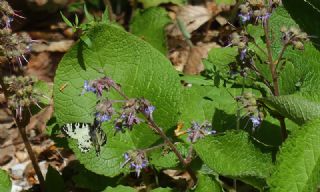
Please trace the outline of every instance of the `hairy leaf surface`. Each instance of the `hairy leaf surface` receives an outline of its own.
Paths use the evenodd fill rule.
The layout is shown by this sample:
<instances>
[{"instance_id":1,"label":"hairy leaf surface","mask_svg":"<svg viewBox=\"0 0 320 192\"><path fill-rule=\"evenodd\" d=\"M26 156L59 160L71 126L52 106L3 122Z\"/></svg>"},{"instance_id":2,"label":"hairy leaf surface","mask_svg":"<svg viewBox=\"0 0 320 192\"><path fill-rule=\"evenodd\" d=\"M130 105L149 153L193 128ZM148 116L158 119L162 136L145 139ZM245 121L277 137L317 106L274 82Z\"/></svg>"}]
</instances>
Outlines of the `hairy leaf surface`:
<instances>
[{"instance_id":1,"label":"hairy leaf surface","mask_svg":"<svg viewBox=\"0 0 320 192\"><path fill-rule=\"evenodd\" d=\"M130 26L130 29L133 34L139 37L149 43L155 48L165 55L167 54L166 36L165 31L165 26L170 23L170 19L165 9L158 7L155 7L144 10L137 10L134 15Z\"/></svg>"},{"instance_id":2,"label":"hairy leaf surface","mask_svg":"<svg viewBox=\"0 0 320 192\"><path fill-rule=\"evenodd\" d=\"M248 138L248 134L242 131L240 132L231 131L224 134L226 135L207 137L198 141L194 146L195 150L202 160L212 169L218 173L225 176L242 177L249 176L253 176L261 178L265 178L269 176L273 168L270 154L264 154L251 143Z\"/></svg>"},{"instance_id":3,"label":"hairy leaf surface","mask_svg":"<svg viewBox=\"0 0 320 192\"><path fill-rule=\"evenodd\" d=\"M305 192L316 191L317 187L320 183L320 128L319 130L320 120L315 120L305 125L288 138L282 147L277 158L276 167L275 171L267 181L271 188L270 189L271 192Z\"/></svg>"}]
</instances>

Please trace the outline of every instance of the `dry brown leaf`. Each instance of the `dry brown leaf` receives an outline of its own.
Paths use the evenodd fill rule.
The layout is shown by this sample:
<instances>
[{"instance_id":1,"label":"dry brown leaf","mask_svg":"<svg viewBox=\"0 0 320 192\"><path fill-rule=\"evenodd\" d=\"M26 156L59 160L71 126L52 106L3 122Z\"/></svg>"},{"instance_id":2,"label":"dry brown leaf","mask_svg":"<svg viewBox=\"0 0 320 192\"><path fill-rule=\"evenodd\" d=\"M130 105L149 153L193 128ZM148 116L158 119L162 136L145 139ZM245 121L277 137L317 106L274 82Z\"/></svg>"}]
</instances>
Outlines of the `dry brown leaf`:
<instances>
[{"instance_id":1,"label":"dry brown leaf","mask_svg":"<svg viewBox=\"0 0 320 192\"><path fill-rule=\"evenodd\" d=\"M202 25L208 21L213 16L211 12L206 8L202 6L196 6L186 5L188 6L181 7L176 17L180 19L185 24L187 32L191 33L197 29ZM170 36L182 36L182 34L177 24L170 24L167 29Z\"/></svg>"},{"instance_id":2,"label":"dry brown leaf","mask_svg":"<svg viewBox=\"0 0 320 192\"><path fill-rule=\"evenodd\" d=\"M193 75L198 74L202 71L204 70L204 66L202 62L202 59L206 58L210 49L215 47L219 47L220 46L215 43L210 43L206 44L200 44L191 48L189 47L178 49L170 54L170 59L174 65L175 69L179 71L183 71L186 74Z\"/></svg>"}]
</instances>

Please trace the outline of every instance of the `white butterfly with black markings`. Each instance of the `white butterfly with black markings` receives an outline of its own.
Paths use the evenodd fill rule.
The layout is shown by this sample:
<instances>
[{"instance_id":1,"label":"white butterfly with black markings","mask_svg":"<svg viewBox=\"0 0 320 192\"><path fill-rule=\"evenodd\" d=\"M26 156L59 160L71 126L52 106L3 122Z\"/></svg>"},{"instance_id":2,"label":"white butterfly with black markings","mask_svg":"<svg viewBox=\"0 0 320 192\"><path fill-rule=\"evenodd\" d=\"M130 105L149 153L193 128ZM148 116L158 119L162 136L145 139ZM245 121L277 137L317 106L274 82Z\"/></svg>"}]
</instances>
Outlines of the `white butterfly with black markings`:
<instances>
[{"instance_id":1,"label":"white butterfly with black markings","mask_svg":"<svg viewBox=\"0 0 320 192\"><path fill-rule=\"evenodd\" d=\"M95 122L94 124L84 123L69 123L65 124L62 128L64 132L65 133L70 137L77 140L78 144L78 148L79 148L81 152L85 153L89 151L94 145L97 156L100 154L100 149L105 143L106 145L106 135L102 129L101 128L101 124L96 121Z\"/></svg>"}]
</instances>

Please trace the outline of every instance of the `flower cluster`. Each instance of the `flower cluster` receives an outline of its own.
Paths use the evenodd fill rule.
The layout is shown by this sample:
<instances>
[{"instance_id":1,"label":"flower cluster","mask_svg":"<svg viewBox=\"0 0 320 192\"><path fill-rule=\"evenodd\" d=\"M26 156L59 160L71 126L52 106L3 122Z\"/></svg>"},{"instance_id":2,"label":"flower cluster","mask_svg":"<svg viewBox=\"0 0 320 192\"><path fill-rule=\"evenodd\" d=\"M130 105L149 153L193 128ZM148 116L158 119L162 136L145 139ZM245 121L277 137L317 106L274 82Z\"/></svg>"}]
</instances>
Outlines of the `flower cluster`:
<instances>
[{"instance_id":1,"label":"flower cluster","mask_svg":"<svg viewBox=\"0 0 320 192\"><path fill-rule=\"evenodd\" d=\"M9 77L4 77L4 82L8 87L7 89L10 94L10 97L8 97L8 106L14 110L16 114L17 118L22 119L22 113L25 108L28 108L33 104L37 105L40 109L40 107L38 104L38 97L41 96L34 88L33 86L36 81L34 78L28 76L24 76L15 77L17 76L13 76Z\"/></svg>"},{"instance_id":2,"label":"flower cluster","mask_svg":"<svg viewBox=\"0 0 320 192\"><path fill-rule=\"evenodd\" d=\"M236 98L237 101L241 103L246 113L250 118L249 119L252 123L252 129L254 132L256 128L260 126L265 116L265 114L261 108L261 106L257 103L257 99L255 97L252 93L244 93L243 96L240 96Z\"/></svg>"},{"instance_id":3,"label":"flower cluster","mask_svg":"<svg viewBox=\"0 0 320 192\"><path fill-rule=\"evenodd\" d=\"M266 0L247 0L245 3L240 5L239 7L240 11L239 14L240 21L243 25L244 24L250 21L251 21L252 18L256 20L254 21L261 21L264 25L266 21L271 15L271 12L274 7L278 6L281 2L280 0L270 0L268 4L264 1Z\"/></svg>"},{"instance_id":4,"label":"flower cluster","mask_svg":"<svg viewBox=\"0 0 320 192\"><path fill-rule=\"evenodd\" d=\"M108 77L104 77L94 80L86 81L84 82L84 86L81 95L82 95L86 92L91 92L95 93L98 97L101 97L102 95L103 90L108 91L109 91L111 87L116 88L114 89L118 89L121 87L110 78Z\"/></svg>"},{"instance_id":5,"label":"flower cluster","mask_svg":"<svg viewBox=\"0 0 320 192\"><path fill-rule=\"evenodd\" d=\"M248 52L248 48L247 47L249 39L248 38L246 34L242 31L239 35L237 32L232 33L231 36L231 44L235 46L238 46L238 50L240 55L240 60L243 61L245 60Z\"/></svg>"},{"instance_id":6,"label":"flower cluster","mask_svg":"<svg viewBox=\"0 0 320 192\"><path fill-rule=\"evenodd\" d=\"M133 126L143 121L137 115L141 113L150 119L153 119L152 114L155 109L155 107L151 105L149 101L143 98L139 99L129 99L125 98L128 100L122 101L115 101L107 99L99 99L99 100L96 106L95 116L95 120L100 123L111 120L116 111L113 107L113 102L124 102L124 104L121 108L121 110L118 114L120 115L115 120L115 126L116 132L124 132L126 128L132 130ZM103 91L110 91L111 88L113 88L117 91L123 96L124 96L120 89L120 85L114 82L111 78L107 77L102 77L102 78L94 80L89 81L85 80L81 96L86 92L92 92L96 94L98 98L101 98Z\"/></svg>"},{"instance_id":7,"label":"flower cluster","mask_svg":"<svg viewBox=\"0 0 320 192\"><path fill-rule=\"evenodd\" d=\"M31 49L31 45L33 41L31 39L27 33L12 33L12 30L10 29L12 20L13 22L13 20L14 15L23 18L14 12L14 11L6 1L2 0L0 0L0 17L1 15L0 24L0 56L4 56L11 60L13 60L17 62L22 66L22 60L24 60L28 62L25 56L25 55L29 53Z\"/></svg>"},{"instance_id":8,"label":"flower cluster","mask_svg":"<svg viewBox=\"0 0 320 192\"><path fill-rule=\"evenodd\" d=\"M188 141L192 142L190 143L195 143L197 140L202 138L208 135L212 135L216 134L216 131L212 129L211 123L205 122L200 125L196 122L192 122L192 127L187 130L188 136Z\"/></svg>"},{"instance_id":9,"label":"flower cluster","mask_svg":"<svg viewBox=\"0 0 320 192\"><path fill-rule=\"evenodd\" d=\"M304 42L309 41L307 33L303 32L298 28L294 27L290 27L289 30L287 27L283 26L280 30L282 33L282 43L285 45L293 45L294 48L299 50L303 50L304 48Z\"/></svg>"},{"instance_id":10,"label":"flower cluster","mask_svg":"<svg viewBox=\"0 0 320 192\"><path fill-rule=\"evenodd\" d=\"M100 101L96 106L96 111L95 116L97 121L101 123L107 121L109 121L114 113L115 113L115 109L113 108L112 101L111 101L107 99Z\"/></svg>"},{"instance_id":11,"label":"flower cluster","mask_svg":"<svg viewBox=\"0 0 320 192\"><path fill-rule=\"evenodd\" d=\"M25 54L29 53L31 49L31 45L32 41L30 37L29 37L27 33L19 33L21 34L13 33L12 34L11 29L6 28L0 30L0 43L1 41L0 50L0 54L7 57L7 58L15 60L20 64L21 67L22 63L22 59L28 62L25 56Z\"/></svg>"},{"instance_id":12,"label":"flower cluster","mask_svg":"<svg viewBox=\"0 0 320 192\"><path fill-rule=\"evenodd\" d=\"M148 118L152 119L152 114L155 109L155 107L150 104L150 102L145 99L131 99L126 102L126 104L122 107L122 111L120 117L116 119L115 124L116 131L120 131L123 132L124 128L128 128L130 130L132 129L133 125L138 124L143 121L137 116L140 112L141 113L145 114Z\"/></svg>"},{"instance_id":13,"label":"flower cluster","mask_svg":"<svg viewBox=\"0 0 320 192\"><path fill-rule=\"evenodd\" d=\"M15 12L11 7L7 1L1 0L0 1L0 7L1 19L1 23L2 27L9 28L10 28L10 25L13 20L13 17L16 16L22 18L23 18L23 17L15 13Z\"/></svg>"},{"instance_id":14,"label":"flower cluster","mask_svg":"<svg viewBox=\"0 0 320 192\"><path fill-rule=\"evenodd\" d=\"M124 154L124 156L125 162L120 166L122 167L126 166L128 164L130 165L130 169L132 169L136 171L138 177L139 177L142 169L147 167L148 163L148 158L147 160L146 155L144 151L130 151Z\"/></svg>"}]
</instances>

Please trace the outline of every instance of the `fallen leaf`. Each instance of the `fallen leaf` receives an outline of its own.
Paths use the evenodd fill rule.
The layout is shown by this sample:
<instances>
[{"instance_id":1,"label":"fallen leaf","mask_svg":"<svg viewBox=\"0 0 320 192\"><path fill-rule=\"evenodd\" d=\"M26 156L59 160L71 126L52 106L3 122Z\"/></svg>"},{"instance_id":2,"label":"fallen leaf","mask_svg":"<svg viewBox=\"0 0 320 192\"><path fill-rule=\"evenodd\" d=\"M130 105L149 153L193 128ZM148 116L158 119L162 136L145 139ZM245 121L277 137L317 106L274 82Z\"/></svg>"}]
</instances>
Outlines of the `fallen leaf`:
<instances>
[{"instance_id":1,"label":"fallen leaf","mask_svg":"<svg viewBox=\"0 0 320 192\"><path fill-rule=\"evenodd\" d=\"M202 71L204 70L204 66L202 62L202 59L206 58L210 49L216 47L220 47L218 44L214 43L202 44L202 43L197 45L190 48L191 47L182 48L172 52L169 57L172 62L173 63L176 70L183 72L186 74L193 75L198 74Z\"/></svg>"},{"instance_id":2,"label":"fallen leaf","mask_svg":"<svg viewBox=\"0 0 320 192\"><path fill-rule=\"evenodd\" d=\"M177 13L176 17L185 24L187 32L191 33L197 29L202 25L208 21L213 16L211 12L206 8L202 6L195 6L187 5L189 6L184 6L180 8L179 12ZM173 24L169 25L167 29L168 33L168 35L173 36L182 36L181 30L179 28L176 22Z\"/></svg>"}]
</instances>

